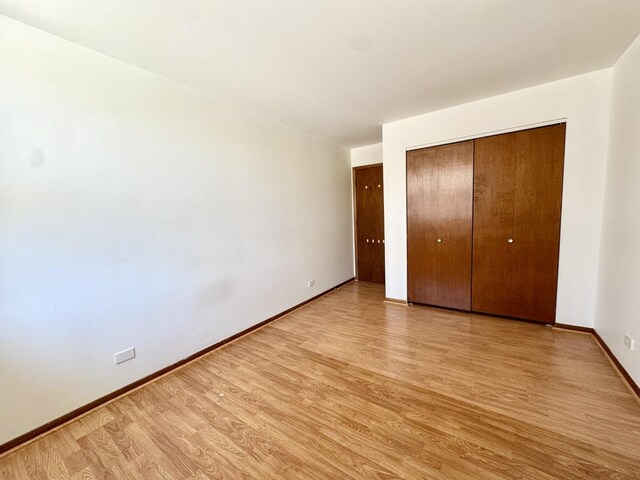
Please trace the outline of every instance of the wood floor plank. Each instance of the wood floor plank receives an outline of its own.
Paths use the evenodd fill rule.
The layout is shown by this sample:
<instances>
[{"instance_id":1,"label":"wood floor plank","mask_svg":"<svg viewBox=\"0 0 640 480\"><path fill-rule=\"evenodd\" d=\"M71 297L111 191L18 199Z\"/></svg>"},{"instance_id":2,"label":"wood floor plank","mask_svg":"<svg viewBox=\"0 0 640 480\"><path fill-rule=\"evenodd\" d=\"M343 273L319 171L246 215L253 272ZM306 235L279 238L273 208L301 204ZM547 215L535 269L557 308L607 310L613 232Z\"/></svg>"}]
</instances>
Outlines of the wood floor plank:
<instances>
[{"instance_id":1,"label":"wood floor plank","mask_svg":"<svg viewBox=\"0 0 640 480\"><path fill-rule=\"evenodd\" d=\"M424 307L412 307L384 302L383 286L355 282L304 307L161 378L0 459L0 478L12 479L268 479L490 479L640 479L640 404L619 378L591 335L547 328L540 325Z\"/></svg>"}]
</instances>

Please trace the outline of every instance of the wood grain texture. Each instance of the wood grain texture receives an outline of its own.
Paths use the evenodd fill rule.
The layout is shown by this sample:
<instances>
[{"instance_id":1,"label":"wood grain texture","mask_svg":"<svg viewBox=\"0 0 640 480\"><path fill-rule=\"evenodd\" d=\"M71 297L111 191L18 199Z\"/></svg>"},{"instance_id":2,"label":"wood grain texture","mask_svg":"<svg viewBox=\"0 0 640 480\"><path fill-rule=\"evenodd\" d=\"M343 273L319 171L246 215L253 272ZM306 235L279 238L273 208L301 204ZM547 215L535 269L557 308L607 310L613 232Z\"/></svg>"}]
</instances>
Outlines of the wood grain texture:
<instances>
[{"instance_id":1,"label":"wood grain texture","mask_svg":"<svg viewBox=\"0 0 640 480\"><path fill-rule=\"evenodd\" d=\"M481 138L475 141L472 306L473 311L550 323L555 321L565 136L565 123L550 126Z\"/></svg>"},{"instance_id":2,"label":"wood grain texture","mask_svg":"<svg viewBox=\"0 0 640 480\"><path fill-rule=\"evenodd\" d=\"M385 284L384 220L383 169L381 164L354 168L355 200L355 215L357 255L357 276L359 280Z\"/></svg>"},{"instance_id":3,"label":"wood grain texture","mask_svg":"<svg viewBox=\"0 0 640 480\"><path fill-rule=\"evenodd\" d=\"M472 223L473 197L473 173L474 141L456 143L426 148L407 152L407 253L408 301L464 310L471 310Z\"/></svg>"},{"instance_id":4,"label":"wood grain texture","mask_svg":"<svg viewBox=\"0 0 640 480\"><path fill-rule=\"evenodd\" d=\"M229 344L23 448L0 458L0 479L48 478L85 479L441 479L640 479L640 406L618 377L591 335L547 328L534 323L516 322L479 315L384 303L384 287L359 281L348 285L256 331Z\"/></svg>"}]
</instances>

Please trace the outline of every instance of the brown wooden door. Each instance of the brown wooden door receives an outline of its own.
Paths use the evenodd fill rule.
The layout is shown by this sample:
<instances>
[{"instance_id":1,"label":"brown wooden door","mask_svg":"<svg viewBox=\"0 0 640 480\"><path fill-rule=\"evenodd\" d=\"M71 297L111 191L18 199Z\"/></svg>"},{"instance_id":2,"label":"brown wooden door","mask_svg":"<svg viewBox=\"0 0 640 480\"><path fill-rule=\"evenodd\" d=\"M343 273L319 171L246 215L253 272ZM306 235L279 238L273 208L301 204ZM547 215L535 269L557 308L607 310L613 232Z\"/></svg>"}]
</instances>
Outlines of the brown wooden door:
<instances>
[{"instance_id":1,"label":"brown wooden door","mask_svg":"<svg viewBox=\"0 0 640 480\"><path fill-rule=\"evenodd\" d=\"M407 152L407 228L408 250L408 301L466 310L471 308L472 205L473 199L473 141L463 142L411 151Z\"/></svg>"},{"instance_id":2,"label":"brown wooden door","mask_svg":"<svg viewBox=\"0 0 640 480\"><path fill-rule=\"evenodd\" d=\"M550 323L555 319L565 132L565 124L551 126L477 139L475 147L473 281L472 307L474 311Z\"/></svg>"},{"instance_id":3,"label":"brown wooden door","mask_svg":"<svg viewBox=\"0 0 640 480\"><path fill-rule=\"evenodd\" d=\"M384 227L383 171L382 165L374 165L376 166L360 167L354 169L355 185L355 200L357 275L358 280L385 284Z\"/></svg>"}]
</instances>

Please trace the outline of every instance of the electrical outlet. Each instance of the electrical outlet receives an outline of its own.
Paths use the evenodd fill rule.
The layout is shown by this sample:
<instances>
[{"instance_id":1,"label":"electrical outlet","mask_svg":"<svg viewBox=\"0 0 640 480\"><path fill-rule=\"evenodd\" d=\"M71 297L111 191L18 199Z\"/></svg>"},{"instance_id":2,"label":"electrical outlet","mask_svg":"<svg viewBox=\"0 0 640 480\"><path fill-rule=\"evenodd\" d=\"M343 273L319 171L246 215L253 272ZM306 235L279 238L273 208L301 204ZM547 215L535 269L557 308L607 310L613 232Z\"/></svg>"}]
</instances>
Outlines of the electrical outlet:
<instances>
[{"instance_id":1,"label":"electrical outlet","mask_svg":"<svg viewBox=\"0 0 640 480\"><path fill-rule=\"evenodd\" d=\"M308 282L308 286L309 288L314 286L315 284L315 280L309 280Z\"/></svg>"},{"instance_id":2,"label":"electrical outlet","mask_svg":"<svg viewBox=\"0 0 640 480\"><path fill-rule=\"evenodd\" d=\"M624 337L624 343L626 347L630 350L634 350L634 345L635 343L633 338L631 338L629 334L625 334Z\"/></svg>"},{"instance_id":3,"label":"electrical outlet","mask_svg":"<svg viewBox=\"0 0 640 480\"><path fill-rule=\"evenodd\" d=\"M135 357L135 350L132 346L132 348L130 348L114 354L114 358L115 364L119 364Z\"/></svg>"}]
</instances>

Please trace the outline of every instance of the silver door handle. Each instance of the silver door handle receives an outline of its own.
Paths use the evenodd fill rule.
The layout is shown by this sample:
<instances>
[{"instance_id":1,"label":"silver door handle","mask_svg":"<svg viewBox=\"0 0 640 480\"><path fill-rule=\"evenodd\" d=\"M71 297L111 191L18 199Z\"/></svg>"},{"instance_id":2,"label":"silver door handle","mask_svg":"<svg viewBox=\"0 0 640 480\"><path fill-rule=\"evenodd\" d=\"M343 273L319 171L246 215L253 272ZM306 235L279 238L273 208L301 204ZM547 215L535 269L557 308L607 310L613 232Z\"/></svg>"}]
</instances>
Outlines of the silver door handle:
<instances>
[{"instance_id":1,"label":"silver door handle","mask_svg":"<svg viewBox=\"0 0 640 480\"><path fill-rule=\"evenodd\" d=\"M514 241L514 239L510 237L511 238L507 238L507 243L512 244Z\"/></svg>"}]
</instances>

